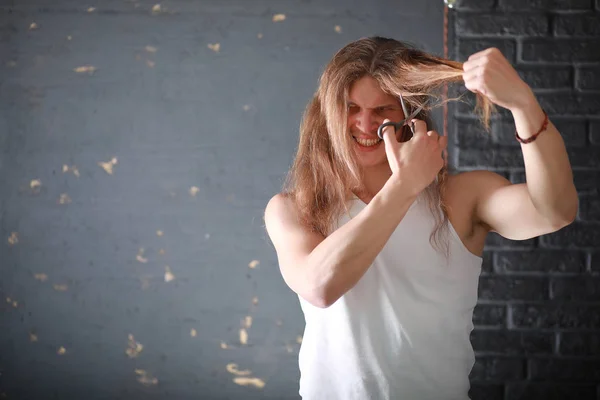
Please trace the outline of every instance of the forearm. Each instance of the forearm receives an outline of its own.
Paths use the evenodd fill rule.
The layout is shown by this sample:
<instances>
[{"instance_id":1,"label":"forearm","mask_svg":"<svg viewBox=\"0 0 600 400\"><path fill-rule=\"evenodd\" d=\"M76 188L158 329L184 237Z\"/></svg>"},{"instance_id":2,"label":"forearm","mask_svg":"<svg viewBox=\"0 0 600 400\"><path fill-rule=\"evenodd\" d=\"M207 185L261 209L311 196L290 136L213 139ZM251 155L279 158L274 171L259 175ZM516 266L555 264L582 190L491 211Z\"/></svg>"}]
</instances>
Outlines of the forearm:
<instances>
[{"instance_id":1,"label":"forearm","mask_svg":"<svg viewBox=\"0 0 600 400\"><path fill-rule=\"evenodd\" d=\"M545 131L541 133L535 141L525 144L521 144L525 166L527 187L533 203L538 211L550 220L559 224L571 222L575 217L578 205L578 199L570 163L563 139L557 129L550 120ZM520 137L525 139L531 136L540 129L544 116L543 111L532 93L530 98L526 99L521 106L511 110L514 118L516 129Z\"/></svg>"},{"instance_id":2,"label":"forearm","mask_svg":"<svg viewBox=\"0 0 600 400\"><path fill-rule=\"evenodd\" d=\"M403 186L401 182L395 181L392 177L368 205L348 222L336 230L315 248L308 258L306 267L307 275L316 297L326 306L333 304L336 300L353 287L368 269L408 210L415 199Z\"/></svg>"}]
</instances>

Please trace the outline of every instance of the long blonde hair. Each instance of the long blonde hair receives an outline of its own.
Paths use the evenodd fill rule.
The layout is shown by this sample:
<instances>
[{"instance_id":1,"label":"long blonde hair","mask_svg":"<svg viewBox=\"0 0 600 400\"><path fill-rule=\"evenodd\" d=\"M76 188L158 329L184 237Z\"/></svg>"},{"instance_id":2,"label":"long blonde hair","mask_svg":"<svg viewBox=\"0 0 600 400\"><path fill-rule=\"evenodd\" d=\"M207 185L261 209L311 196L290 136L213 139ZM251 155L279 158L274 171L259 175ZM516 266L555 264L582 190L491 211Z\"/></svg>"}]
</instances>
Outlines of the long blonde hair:
<instances>
[{"instance_id":1,"label":"long blonde hair","mask_svg":"<svg viewBox=\"0 0 600 400\"><path fill-rule=\"evenodd\" d=\"M438 57L420 50L407 43L380 37L362 38L347 45L336 53L327 65L320 79L318 88L313 98L309 101L301 122L299 143L295 159L285 182L283 193L291 197L297 208L304 224L312 230L328 236L336 219L347 209L347 200L352 193L364 191L359 165L352 149L352 144L347 125L348 118L346 101L351 85L363 76L370 76L378 82L382 90L397 97L401 94L411 109L425 104L423 111L416 118L427 120L430 110L448 100L443 100L438 92L445 84L462 81L462 63ZM438 173L438 178L423 191L437 224L430 236L430 243L440 251L442 231L448 229L447 205L442 200L447 181L448 171L446 166ZM477 107L483 124L487 129L493 105L487 98L477 95ZM443 246L444 254L448 255L448 247L446 242ZM443 212L443 217L439 212L440 207Z\"/></svg>"}]
</instances>

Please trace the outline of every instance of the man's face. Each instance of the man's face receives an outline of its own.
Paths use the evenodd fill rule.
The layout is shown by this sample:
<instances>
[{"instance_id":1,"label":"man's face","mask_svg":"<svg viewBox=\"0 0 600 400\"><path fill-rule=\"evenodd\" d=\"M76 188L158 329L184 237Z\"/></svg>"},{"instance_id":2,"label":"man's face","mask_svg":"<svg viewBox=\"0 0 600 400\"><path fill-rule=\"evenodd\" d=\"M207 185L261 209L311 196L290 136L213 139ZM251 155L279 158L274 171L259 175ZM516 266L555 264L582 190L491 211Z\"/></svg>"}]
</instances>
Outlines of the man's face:
<instances>
[{"instance_id":1,"label":"man's face","mask_svg":"<svg viewBox=\"0 0 600 400\"><path fill-rule=\"evenodd\" d=\"M348 107L348 123L349 133L353 138L354 149L358 157L359 162L362 167L376 166L387 162L384 143L377 135L377 130L386 118L392 121L401 121L404 117L399 99L382 91L377 81L370 77L366 76L354 83L350 89L347 101Z\"/></svg>"}]
</instances>

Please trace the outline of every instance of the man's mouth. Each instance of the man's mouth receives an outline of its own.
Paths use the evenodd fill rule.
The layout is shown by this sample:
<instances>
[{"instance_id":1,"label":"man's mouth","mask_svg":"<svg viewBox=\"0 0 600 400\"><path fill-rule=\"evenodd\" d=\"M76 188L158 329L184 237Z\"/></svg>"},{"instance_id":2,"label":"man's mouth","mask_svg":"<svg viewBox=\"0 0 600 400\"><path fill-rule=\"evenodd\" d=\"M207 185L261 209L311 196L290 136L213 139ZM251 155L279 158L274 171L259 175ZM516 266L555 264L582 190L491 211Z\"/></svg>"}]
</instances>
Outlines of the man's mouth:
<instances>
[{"instance_id":1,"label":"man's mouth","mask_svg":"<svg viewBox=\"0 0 600 400\"><path fill-rule=\"evenodd\" d=\"M356 142L362 146L367 147L371 147L375 146L381 142L382 140L377 137L370 139L364 138L360 138L353 136L353 138Z\"/></svg>"}]
</instances>

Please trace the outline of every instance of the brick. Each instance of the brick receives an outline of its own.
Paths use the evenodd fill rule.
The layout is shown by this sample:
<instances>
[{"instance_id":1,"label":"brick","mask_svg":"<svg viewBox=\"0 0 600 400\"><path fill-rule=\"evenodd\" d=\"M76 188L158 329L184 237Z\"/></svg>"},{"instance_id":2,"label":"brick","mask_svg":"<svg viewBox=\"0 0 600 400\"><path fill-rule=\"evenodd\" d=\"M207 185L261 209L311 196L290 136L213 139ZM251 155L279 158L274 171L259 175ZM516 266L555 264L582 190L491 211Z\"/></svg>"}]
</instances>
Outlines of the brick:
<instances>
[{"instance_id":1,"label":"brick","mask_svg":"<svg viewBox=\"0 0 600 400\"><path fill-rule=\"evenodd\" d=\"M486 249L500 248L504 250L511 248L517 248L530 249L535 246L535 239L531 239L520 241L511 240L503 237L497 233L491 232L487 235L485 245Z\"/></svg>"},{"instance_id":2,"label":"brick","mask_svg":"<svg viewBox=\"0 0 600 400\"><path fill-rule=\"evenodd\" d=\"M536 95L539 103L547 112L552 117L563 115L595 115L600 113L600 96L596 94L586 93L543 93Z\"/></svg>"},{"instance_id":3,"label":"brick","mask_svg":"<svg viewBox=\"0 0 600 400\"><path fill-rule=\"evenodd\" d=\"M471 400L504 400L504 385L498 384L484 384L475 382L471 384L469 390L468 395Z\"/></svg>"},{"instance_id":4,"label":"brick","mask_svg":"<svg viewBox=\"0 0 600 400\"><path fill-rule=\"evenodd\" d=\"M600 196L597 194L581 194L579 197L579 220L589 222L600 222Z\"/></svg>"},{"instance_id":5,"label":"brick","mask_svg":"<svg viewBox=\"0 0 600 400\"><path fill-rule=\"evenodd\" d=\"M587 143L587 129L586 122L582 120L576 120L557 117L553 117L552 122L560 133L567 147L584 147Z\"/></svg>"},{"instance_id":6,"label":"brick","mask_svg":"<svg viewBox=\"0 0 600 400\"><path fill-rule=\"evenodd\" d=\"M567 151L570 162L573 168L581 167L588 168L600 169L600 147L596 146L592 146L584 148L568 148Z\"/></svg>"},{"instance_id":7,"label":"brick","mask_svg":"<svg viewBox=\"0 0 600 400\"><path fill-rule=\"evenodd\" d=\"M600 145L600 122L595 122L595 121L590 123L590 142L595 145ZM597 184L596 188L600 188L600 184Z\"/></svg>"},{"instance_id":8,"label":"brick","mask_svg":"<svg viewBox=\"0 0 600 400\"><path fill-rule=\"evenodd\" d=\"M600 253L592 253L591 258L591 263L590 265L592 274L593 273L600 273Z\"/></svg>"},{"instance_id":9,"label":"brick","mask_svg":"<svg viewBox=\"0 0 600 400\"><path fill-rule=\"evenodd\" d=\"M572 15L557 15L554 20L554 32L555 36L600 36L600 16L596 14L576 14Z\"/></svg>"},{"instance_id":10,"label":"brick","mask_svg":"<svg viewBox=\"0 0 600 400\"><path fill-rule=\"evenodd\" d=\"M478 116L475 112L476 98L475 94L470 91L463 86L457 90L456 96L461 96L461 101L456 104L456 112L459 116L471 118L478 118ZM510 111L502 107L496 107L495 111L490 115L491 120L498 119L512 119L512 115ZM481 129L484 130L483 124L480 124Z\"/></svg>"},{"instance_id":11,"label":"brick","mask_svg":"<svg viewBox=\"0 0 600 400\"><path fill-rule=\"evenodd\" d=\"M600 61L600 54L597 50L600 46L600 39L557 39L527 38L523 40L521 59L527 62L596 62Z\"/></svg>"},{"instance_id":12,"label":"brick","mask_svg":"<svg viewBox=\"0 0 600 400\"><path fill-rule=\"evenodd\" d=\"M489 251L484 251L483 254L482 270L482 274L489 274L493 272L493 253Z\"/></svg>"},{"instance_id":13,"label":"brick","mask_svg":"<svg viewBox=\"0 0 600 400\"><path fill-rule=\"evenodd\" d=\"M587 305L583 304L547 303L543 304L510 304L510 320L511 326L518 328L557 329L591 329L596 330L600 329L600 306Z\"/></svg>"},{"instance_id":14,"label":"brick","mask_svg":"<svg viewBox=\"0 0 600 400\"><path fill-rule=\"evenodd\" d=\"M492 35L496 36L509 35L543 36L547 34L549 25L547 16L539 14L521 14L459 13L457 17L455 26L456 32L459 36L465 36L474 35L478 36L485 35Z\"/></svg>"},{"instance_id":15,"label":"brick","mask_svg":"<svg viewBox=\"0 0 600 400\"><path fill-rule=\"evenodd\" d=\"M541 250L536 252L528 251L502 251L496 253L495 264L495 271L498 273L521 273L525 272L552 273L580 273L585 271L587 259L586 252L564 251L565 250L555 251Z\"/></svg>"},{"instance_id":16,"label":"brick","mask_svg":"<svg viewBox=\"0 0 600 400\"><path fill-rule=\"evenodd\" d=\"M502 305L488 304L477 303L474 309L473 314L473 323L475 326L496 327L506 327L506 306Z\"/></svg>"},{"instance_id":17,"label":"brick","mask_svg":"<svg viewBox=\"0 0 600 400\"><path fill-rule=\"evenodd\" d=\"M524 354L528 355L537 354L552 354L554 345L554 333L540 332L528 332L505 330L476 329L471 332L470 338L474 351L481 352L502 353L508 355L515 355Z\"/></svg>"},{"instance_id":18,"label":"brick","mask_svg":"<svg viewBox=\"0 0 600 400\"><path fill-rule=\"evenodd\" d=\"M575 221L574 223L554 233L540 236L540 247L555 248L596 248L600 242L600 225Z\"/></svg>"},{"instance_id":19,"label":"brick","mask_svg":"<svg viewBox=\"0 0 600 400\"><path fill-rule=\"evenodd\" d=\"M582 120L578 120L566 119L558 117L553 117L552 122L559 131L566 145L570 147L584 147L587 143L587 129L586 122ZM514 119L509 120L494 120L491 124L492 140L493 144L511 146L520 148L520 144L514 137L515 128Z\"/></svg>"},{"instance_id":20,"label":"brick","mask_svg":"<svg viewBox=\"0 0 600 400\"><path fill-rule=\"evenodd\" d=\"M526 175L524 171L514 171L516 172L511 172L510 175L509 179L513 184L526 183Z\"/></svg>"},{"instance_id":21,"label":"brick","mask_svg":"<svg viewBox=\"0 0 600 400\"><path fill-rule=\"evenodd\" d=\"M529 378L532 380L547 380L577 382L593 382L600 381L600 359L593 360L577 359L562 359L536 358L529 360L528 366L529 372Z\"/></svg>"},{"instance_id":22,"label":"brick","mask_svg":"<svg viewBox=\"0 0 600 400\"><path fill-rule=\"evenodd\" d=\"M548 400L596 400L596 390L595 385L589 384L559 384L548 382L525 382L508 382L506 385L506 396L504 400L535 400L539 399Z\"/></svg>"},{"instance_id":23,"label":"brick","mask_svg":"<svg viewBox=\"0 0 600 400\"><path fill-rule=\"evenodd\" d=\"M569 89L573 87L573 72L571 66L538 66L518 65L515 69L526 83L533 89Z\"/></svg>"},{"instance_id":24,"label":"brick","mask_svg":"<svg viewBox=\"0 0 600 400\"><path fill-rule=\"evenodd\" d=\"M520 147L520 143L516 140L515 135L515 127L514 120L496 120L491 123L491 128L493 143L497 145L511 146L519 149L515 151L520 151Z\"/></svg>"},{"instance_id":25,"label":"brick","mask_svg":"<svg viewBox=\"0 0 600 400\"><path fill-rule=\"evenodd\" d=\"M493 276L481 276L479 281L478 292L479 299L496 300L528 300L532 301L539 300L541 301L549 298L548 287L548 279L544 277L510 276L502 276L497 275Z\"/></svg>"},{"instance_id":26,"label":"brick","mask_svg":"<svg viewBox=\"0 0 600 400\"><path fill-rule=\"evenodd\" d=\"M471 119L459 118L455 122L455 134L452 135L454 144L460 147L475 148L483 149L493 145L491 133L485 131L485 130L479 121Z\"/></svg>"},{"instance_id":27,"label":"brick","mask_svg":"<svg viewBox=\"0 0 600 400\"><path fill-rule=\"evenodd\" d=\"M502 10L520 11L525 10L582 10L591 9L591 4L590 0L530 0L526 1L520 0L499 0L498 8Z\"/></svg>"},{"instance_id":28,"label":"brick","mask_svg":"<svg viewBox=\"0 0 600 400\"><path fill-rule=\"evenodd\" d=\"M466 99L470 96L465 96L461 102L457 104L456 108L458 117L469 118L479 121L479 115L475 113L475 102L471 103ZM513 117L510 111L506 109L501 107L497 107L490 115L490 121L497 119L509 119ZM490 132L486 131L482 123L479 124L480 128L484 134Z\"/></svg>"},{"instance_id":29,"label":"brick","mask_svg":"<svg viewBox=\"0 0 600 400\"><path fill-rule=\"evenodd\" d=\"M575 79L575 88L582 90L600 90L600 67L581 67L576 70Z\"/></svg>"},{"instance_id":30,"label":"brick","mask_svg":"<svg viewBox=\"0 0 600 400\"><path fill-rule=\"evenodd\" d=\"M476 168L486 169L495 168L523 168L524 165L522 152L513 149L501 148L482 149L459 148L456 152L457 157L456 166L460 168L467 168L471 169Z\"/></svg>"},{"instance_id":31,"label":"brick","mask_svg":"<svg viewBox=\"0 0 600 400\"><path fill-rule=\"evenodd\" d=\"M485 356L477 356L476 360L470 375L470 379L474 381L494 381L517 380L524 378L525 374L525 360L521 358L513 357Z\"/></svg>"},{"instance_id":32,"label":"brick","mask_svg":"<svg viewBox=\"0 0 600 400\"><path fill-rule=\"evenodd\" d=\"M597 194L600 188L600 171L595 171L573 170L574 178L574 182L577 189L579 193L595 193Z\"/></svg>"},{"instance_id":33,"label":"brick","mask_svg":"<svg viewBox=\"0 0 600 400\"><path fill-rule=\"evenodd\" d=\"M494 8L495 4L495 0L457 0L454 6L454 8L461 11L466 10L490 10Z\"/></svg>"},{"instance_id":34,"label":"brick","mask_svg":"<svg viewBox=\"0 0 600 400\"><path fill-rule=\"evenodd\" d=\"M600 335L597 333L571 332L561 332L559 335L559 352L562 355L577 356L600 356Z\"/></svg>"},{"instance_id":35,"label":"brick","mask_svg":"<svg viewBox=\"0 0 600 400\"><path fill-rule=\"evenodd\" d=\"M550 283L550 288L551 298L555 300L568 301L598 301L600 298L600 277L584 276L578 276L576 277L553 277Z\"/></svg>"},{"instance_id":36,"label":"brick","mask_svg":"<svg viewBox=\"0 0 600 400\"><path fill-rule=\"evenodd\" d=\"M476 39L458 38L458 58L462 61L467 61L468 57L475 53L486 49L492 47L498 48L511 64L515 64L516 58L516 42L512 39Z\"/></svg>"}]
</instances>

